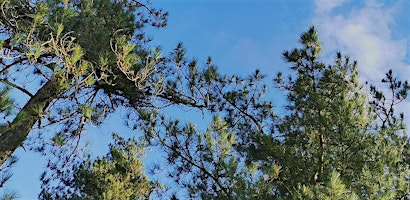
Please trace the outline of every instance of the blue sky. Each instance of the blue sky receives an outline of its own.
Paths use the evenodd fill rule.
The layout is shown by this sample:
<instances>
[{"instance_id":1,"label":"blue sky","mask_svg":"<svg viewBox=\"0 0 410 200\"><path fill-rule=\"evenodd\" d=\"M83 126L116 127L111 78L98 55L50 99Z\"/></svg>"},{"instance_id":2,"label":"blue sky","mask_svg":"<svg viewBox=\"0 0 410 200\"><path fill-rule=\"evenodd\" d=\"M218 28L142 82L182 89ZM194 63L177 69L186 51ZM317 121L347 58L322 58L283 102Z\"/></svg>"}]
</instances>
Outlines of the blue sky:
<instances>
[{"instance_id":1,"label":"blue sky","mask_svg":"<svg viewBox=\"0 0 410 200\"><path fill-rule=\"evenodd\" d=\"M319 34L323 44L323 60L329 63L338 50L359 62L359 69L363 81L368 80L372 82L377 82L390 67L404 79L410 77L410 8L410 1L404 0L393 1L325 0L256 0L252 1L216 0L207 1L203 0L178 0L168 1L152 0L154 7L162 8L170 13L168 26L164 29L151 29L146 33L154 38L153 45L162 45L164 54L168 54L179 42L183 42L188 51L188 57L198 59L200 63L205 63L207 56L212 56L214 62L223 73L245 75L257 69L268 75L270 80L277 71L286 72L288 66L282 61L281 52L297 47L299 35L313 25L319 30ZM44 165L44 159L37 155L20 149L15 153L20 159L13 170L14 175L7 188L17 191L23 199L36 199L40 186L39 177ZM120 117L123 112L119 111L116 115L108 119L103 128L91 128L86 132L87 136L92 143L90 151L106 153L108 149L104 141L108 139L112 131L130 131L126 129L118 130L118 124L122 124ZM410 117L410 103L406 102L399 108ZM185 118L190 119L190 115Z\"/></svg>"}]
</instances>

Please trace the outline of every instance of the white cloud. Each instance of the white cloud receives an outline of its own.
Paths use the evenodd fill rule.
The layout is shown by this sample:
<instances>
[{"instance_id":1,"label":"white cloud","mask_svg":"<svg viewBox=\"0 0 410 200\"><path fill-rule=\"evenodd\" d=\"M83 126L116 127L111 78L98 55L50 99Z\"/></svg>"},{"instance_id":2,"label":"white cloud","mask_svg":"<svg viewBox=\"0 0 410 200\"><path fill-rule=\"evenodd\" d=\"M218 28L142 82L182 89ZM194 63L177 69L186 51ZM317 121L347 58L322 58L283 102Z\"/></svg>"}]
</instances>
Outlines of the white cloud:
<instances>
[{"instance_id":1,"label":"white cloud","mask_svg":"<svg viewBox=\"0 0 410 200\"><path fill-rule=\"evenodd\" d=\"M348 0L316 0L315 5L316 7L315 12L318 13L327 13L331 11L335 8L341 5L347 1Z\"/></svg>"},{"instance_id":2,"label":"white cloud","mask_svg":"<svg viewBox=\"0 0 410 200\"><path fill-rule=\"evenodd\" d=\"M386 7L376 1L370 1L362 7L357 9L347 8L342 6L347 12L342 15L335 15L331 12L315 12L314 24L318 28L323 44L324 54L331 52L339 51L350 56L359 62L359 69L363 78L372 82L379 81L388 69L392 69L397 73L404 75L410 75L410 66L405 61L407 50L406 46L408 41L403 39L393 38L391 26L394 22L394 18L395 6L390 7ZM324 6L319 4L322 0L318 0L316 6L316 10Z\"/></svg>"},{"instance_id":3,"label":"white cloud","mask_svg":"<svg viewBox=\"0 0 410 200\"><path fill-rule=\"evenodd\" d=\"M390 69L402 79L408 79L410 72L410 63L406 62L406 58L409 54L407 46L409 42L402 38L397 38L393 35L407 35L405 34L393 34L396 29L391 28L396 26L396 12L400 11L403 1L395 2L388 6L384 5L377 1L367 1L364 5L356 4L354 6L360 5L360 7L352 7L352 4L347 4L341 5L347 1L338 1L339 15L331 10L336 7L336 4L328 5L321 0L317 0L313 23L317 28L323 44L323 54L328 55L340 50L343 54L348 55L353 59L358 61L360 74L363 82L368 81L381 87L380 82L386 72ZM398 105L397 112L404 112L406 117L406 124L410 124L410 102L406 101Z\"/></svg>"}]
</instances>

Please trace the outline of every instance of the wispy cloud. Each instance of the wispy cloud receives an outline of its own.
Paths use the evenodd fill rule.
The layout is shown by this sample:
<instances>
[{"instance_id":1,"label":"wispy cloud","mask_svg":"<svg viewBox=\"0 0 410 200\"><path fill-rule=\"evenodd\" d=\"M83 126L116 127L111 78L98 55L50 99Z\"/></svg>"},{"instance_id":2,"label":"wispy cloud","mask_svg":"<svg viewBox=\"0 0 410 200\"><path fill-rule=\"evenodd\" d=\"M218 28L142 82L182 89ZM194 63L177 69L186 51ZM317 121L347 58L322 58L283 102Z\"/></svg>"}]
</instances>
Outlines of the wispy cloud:
<instances>
[{"instance_id":1,"label":"wispy cloud","mask_svg":"<svg viewBox=\"0 0 410 200\"><path fill-rule=\"evenodd\" d=\"M378 1L369 1L353 8L349 1L344 0L332 1L316 0L313 22L318 29L323 45L324 55L330 55L336 51L340 51L344 54L348 55L353 59L358 61L360 73L363 81L368 81L381 87L380 80L389 69L393 69L394 73L400 75L400 79L408 79L410 72L410 64L405 58L410 55L407 47L410 41L405 38L397 38L397 35L402 36L407 34L398 34L394 32L398 30L391 28L396 26L396 16L397 12L408 12L400 8L404 5L410 5L404 1L399 1L386 5ZM410 125L410 102L406 101L398 106L397 111L404 112L407 117L406 124ZM333 2L334 4L328 3Z\"/></svg>"},{"instance_id":2,"label":"wispy cloud","mask_svg":"<svg viewBox=\"0 0 410 200\"><path fill-rule=\"evenodd\" d=\"M348 55L359 62L359 69L363 78L372 81L378 81L388 69L393 69L396 73L399 72L404 76L410 74L410 65L404 61L406 60L408 40L393 37L391 26L395 23L394 15L401 2L388 6L384 5L375 1L366 2L362 7L356 8L349 7L345 0L340 0L335 4L327 5L329 1L316 0L315 16L313 22L317 27L322 40L325 53L332 52L339 50ZM331 11L337 7L343 10L342 14Z\"/></svg>"},{"instance_id":3,"label":"wispy cloud","mask_svg":"<svg viewBox=\"0 0 410 200\"><path fill-rule=\"evenodd\" d=\"M331 1L327 0L316 0L316 3L315 12L318 13L322 14L327 13L331 11L335 8L341 5L347 1L348 0L335 0Z\"/></svg>"}]
</instances>

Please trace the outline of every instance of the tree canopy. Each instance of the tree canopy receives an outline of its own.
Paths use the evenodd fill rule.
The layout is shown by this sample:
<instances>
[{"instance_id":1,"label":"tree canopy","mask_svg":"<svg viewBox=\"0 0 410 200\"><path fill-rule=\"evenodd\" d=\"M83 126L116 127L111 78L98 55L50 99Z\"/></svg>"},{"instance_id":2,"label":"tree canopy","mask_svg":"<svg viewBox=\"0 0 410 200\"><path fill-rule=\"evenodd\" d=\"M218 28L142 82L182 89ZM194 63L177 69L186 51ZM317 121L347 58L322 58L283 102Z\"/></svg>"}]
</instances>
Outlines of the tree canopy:
<instances>
[{"instance_id":1,"label":"tree canopy","mask_svg":"<svg viewBox=\"0 0 410 200\"><path fill-rule=\"evenodd\" d=\"M316 29L312 27L300 36L300 46L283 53L284 60L291 65L289 76L278 73L270 84L265 80L267 76L258 70L248 76L228 75L220 73L209 57L204 66L199 66L197 61L186 58L186 49L180 43L169 56L163 56L161 50L150 46L150 39L145 36L144 27L151 26L160 28L167 25L167 13L152 7L149 2L137 0L67 0L46 1L33 0L3 0L0 6L0 81L4 89L0 91L0 114L4 121L0 126L0 170L7 169L17 160L11 154L21 146L42 153L48 160L48 171L41 175L42 187L39 199L148 199L155 194L167 199L184 198L177 194L169 194L168 187L148 176L142 161L146 147L157 147L165 154L168 177L192 199L406 199L410 196L409 139L405 132L404 115L395 111L395 106L406 99L409 88L407 81L399 81L390 70L382 81L388 89L384 90L368 84L362 85L359 80L358 63L337 52L333 64L325 64L320 60L321 44ZM132 132L142 133L142 137L127 140L115 133L107 156L93 159L80 151L79 142L84 129L91 125L98 126L118 108L130 110L124 120ZM201 130L193 123L186 123L165 114L163 109L171 106L178 108L193 108L213 117L206 130ZM270 89L272 85L286 94L287 100L284 115L276 114ZM21 108L7 96L10 89L17 91L28 99ZM8 180L7 176L0 180L0 188Z\"/></svg>"}]
</instances>

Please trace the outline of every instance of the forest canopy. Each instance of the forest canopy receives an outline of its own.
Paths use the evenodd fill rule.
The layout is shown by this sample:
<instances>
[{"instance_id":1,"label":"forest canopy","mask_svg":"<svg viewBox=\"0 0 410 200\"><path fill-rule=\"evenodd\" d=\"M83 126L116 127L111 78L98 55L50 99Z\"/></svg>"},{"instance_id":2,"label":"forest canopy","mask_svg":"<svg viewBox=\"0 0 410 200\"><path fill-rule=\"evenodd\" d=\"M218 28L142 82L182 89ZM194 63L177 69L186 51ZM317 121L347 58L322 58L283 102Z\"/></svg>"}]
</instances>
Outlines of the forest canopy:
<instances>
[{"instance_id":1,"label":"forest canopy","mask_svg":"<svg viewBox=\"0 0 410 200\"><path fill-rule=\"evenodd\" d=\"M147 27L166 27L168 13L154 7L148 2L137 0L3 0L0 4L0 117L0 160L2 176L0 188L5 185L12 175L6 173L18 159L12 155L18 147L41 153L48 162L40 179L42 183L39 199L183 199L188 197L195 199L408 199L410 194L409 143L403 113L397 113L396 106L407 99L408 82L399 80L390 69L381 81L384 87L361 83L358 71L359 64L338 51L332 63L324 63L321 58L321 43L315 26L300 35L299 45L293 49L284 51L283 57L290 67L288 72L275 74L272 81L260 69L246 76L222 74L209 57L203 65L186 56L187 51L180 42L169 56L164 56L160 48L154 48L145 33ZM86 128L92 126L100 126L121 107L129 112L122 118L132 137L127 139L114 132L108 154L95 159L84 152L80 142ZM185 122L165 112L168 107L181 110L193 109L213 118L204 131L193 122ZM144 166L145 149L155 147L165 158L163 166ZM285 112L278 114L272 92L279 91L286 96ZM146 172L149 167L154 171L165 171L171 184L161 182L159 178ZM13 90L28 99L21 108L10 95ZM16 194L5 194L4 199L16 197ZM183 192L173 194L175 187Z\"/></svg>"}]
</instances>

